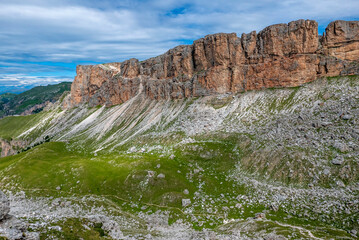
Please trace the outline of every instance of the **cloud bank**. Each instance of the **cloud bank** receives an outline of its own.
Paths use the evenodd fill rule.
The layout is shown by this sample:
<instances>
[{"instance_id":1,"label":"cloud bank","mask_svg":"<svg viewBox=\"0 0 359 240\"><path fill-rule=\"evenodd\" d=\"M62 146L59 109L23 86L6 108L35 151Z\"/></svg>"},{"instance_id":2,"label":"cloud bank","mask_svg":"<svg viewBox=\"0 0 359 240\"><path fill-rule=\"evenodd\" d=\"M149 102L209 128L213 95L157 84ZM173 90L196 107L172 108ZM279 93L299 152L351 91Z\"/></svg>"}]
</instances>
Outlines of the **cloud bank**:
<instances>
[{"instance_id":1,"label":"cloud bank","mask_svg":"<svg viewBox=\"0 0 359 240\"><path fill-rule=\"evenodd\" d=\"M96 63L103 62L121 61L134 57L141 60L158 55L179 44L190 44L194 40L208 34L219 32L235 32L239 34L254 30L258 31L271 24L286 22L298 19L313 19L318 21L321 33L330 21L338 19L351 20L358 20L359 1L355 0L320 0L314 1L304 0L300 1L288 0L277 1L263 0L251 1L229 0L225 1L183 0L125 0L121 1L65 0L32 0L22 1L14 0L10 1L0 0L0 72L2 77L8 81L18 82L17 74L28 77L28 81L42 83L45 74L50 79L61 79L61 75L71 79L75 74L75 65L84 62ZM0 79L0 87L4 81Z\"/></svg>"}]
</instances>

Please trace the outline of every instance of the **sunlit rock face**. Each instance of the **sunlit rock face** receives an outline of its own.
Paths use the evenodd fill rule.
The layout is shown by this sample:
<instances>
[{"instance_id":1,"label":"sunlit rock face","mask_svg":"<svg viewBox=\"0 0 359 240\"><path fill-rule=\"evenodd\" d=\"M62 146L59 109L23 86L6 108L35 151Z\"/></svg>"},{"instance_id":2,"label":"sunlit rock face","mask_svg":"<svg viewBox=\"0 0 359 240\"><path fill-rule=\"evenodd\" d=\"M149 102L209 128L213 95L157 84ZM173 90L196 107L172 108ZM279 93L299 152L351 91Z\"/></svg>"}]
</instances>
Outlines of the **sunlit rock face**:
<instances>
[{"instance_id":1,"label":"sunlit rock face","mask_svg":"<svg viewBox=\"0 0 359 240\"><path fill-rule=\"evenodd\" d=\"M101 105L113 105L122 103L141 93L146 97L153 99L176 99L203 96L219 93L234 93L265 88L298 86L324 76L359 74L359 21L336 21L329 24L323 37L318 35L318 24L311 20L298 20L285 24L270 25L258 33L254 31L239 37L234 33L227 34L221 33L210 35L195 41L192 45L184 45L176 47L159 56L140 62L136 59L132 59L119 63L114 63L84 66L77 66L77 74L71 88L71 97L69 106L75 106L87 102L90 106Z\"/></svg>"}]
</instances>

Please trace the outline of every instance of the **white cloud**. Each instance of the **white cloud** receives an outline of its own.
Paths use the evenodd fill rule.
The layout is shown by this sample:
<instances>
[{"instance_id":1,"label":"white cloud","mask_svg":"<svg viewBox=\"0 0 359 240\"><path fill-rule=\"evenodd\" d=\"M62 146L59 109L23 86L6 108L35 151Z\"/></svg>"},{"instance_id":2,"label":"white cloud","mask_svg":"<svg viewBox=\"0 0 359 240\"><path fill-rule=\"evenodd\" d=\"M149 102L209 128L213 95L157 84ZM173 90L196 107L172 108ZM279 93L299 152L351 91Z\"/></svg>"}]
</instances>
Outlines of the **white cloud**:
<instances>
[{"instance_id":1,"label":"white cloud","mask_svg":"<svg viewBox=\"0 0 359 240\"><path fill-rule=\"evenodd\" d=\"M8 74L4 75L0 75L0 86L3 87L14 86L21 87L29 85L37 85L35 86L42 85L46 85L50 84L63 82L68 81L72 81L72 78L66 77L43 76L32 76L21 74Z\"/></svg>"},{"instance_id":2,"label":"white cloud","mask_svg":"<svg viewBox=\"0 0 359 240\"><path fill-rule=\"evenodd\" d=\"M125 0L121 1L59 0L48 1L42 0L12 1L0 0L0 68L3 73L13 73L17 70L22 73L34 72L33 67L40 71L44 70L36 62L42 61L65 62L74 62L83 61L100 62L121 61L128 58L135 57L141 59L152 57L162 53L186 40L193 40L208 34L218 32L235 32L239 34L255 30L259 31L267 25L295 20L300 18L317 20L322 27L336 19L358 19L359 0L316 0L289 0L275 1L264 0L250 1L230 0L224 1L216 0L210 1L206 0ZM23 62L35 62L24 68L12 66L14 62L19 64ZM55 66L54 71L59 68Z\"/></svg>"},{"instance_id":3,"label":"white cloud","mask_svg":"<svg viewBox=\"0 0 359 240\"><path fill-rule=\"evenodd\" d=\"M99 58L103 59L105 54L110 59L122 59L130 54L136 54L132 57L145 58L165 51L174 41L178 44L178 39L195 39L209 33L220 32L248 32L252 30L259 30L267 25L282 22L286 22L300 18L315 18L323 22L336 18L356 16L359 8L359 2L355 0L337 1L330 0L324 1L294 1L290 0L278 1L205 1L201 0L193 1L168 1L159 0L149 2L136 0L134 4L123 4L127 8L96 8L96 3L90 1L91 7L74 3L61 4L61 1L51 1L51 5L44 1L27 1L24 5L16 1L12 4L0 2L0 34L3 38L0 51L9 55L16 55L22 52L50 60L88 59L95 61ZM169 14L172 10L182 6L186 9L180 14ZM104 53L99 56L100 52Z\"/></svg>"}]
</instances>

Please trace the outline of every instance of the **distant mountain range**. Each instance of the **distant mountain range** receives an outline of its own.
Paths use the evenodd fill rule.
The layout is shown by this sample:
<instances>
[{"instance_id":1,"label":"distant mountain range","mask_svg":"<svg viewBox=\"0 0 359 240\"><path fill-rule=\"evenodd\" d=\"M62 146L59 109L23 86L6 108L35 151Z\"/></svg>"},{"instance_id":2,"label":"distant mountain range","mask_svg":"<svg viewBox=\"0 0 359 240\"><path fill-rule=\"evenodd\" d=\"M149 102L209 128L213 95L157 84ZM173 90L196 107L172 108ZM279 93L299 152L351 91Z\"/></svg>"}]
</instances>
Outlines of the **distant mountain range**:
<instances>
[{"instance_id":1,"label":"distant mountain range","mask_svg":"<svg viewBox=\"0 0 359 240\"><path fill-rule=\"evenodd\" d=\"M14 94L13 91L9 93L4 93L0 95L0 118L9 115L28 115L28 114L40 112L48 103L52 103L58 100L61 95L66 91L70 91L71 87L71 82L64 82L58 84L45 86L41 86L35 87L27 91L23 92L19 94Z\"/></svg>"},{"instance_id":2,"label":"distant mountain range","mask_svg":"<svg viewBox=\"0 0 359 240\"><path fill-rule=\"evenodd\" d=\"M31 85L27 85L25 86L1 86L0 94L9 93L11 93L18 94L31 89L36 86Z\"/></svg>"}]
</instances>

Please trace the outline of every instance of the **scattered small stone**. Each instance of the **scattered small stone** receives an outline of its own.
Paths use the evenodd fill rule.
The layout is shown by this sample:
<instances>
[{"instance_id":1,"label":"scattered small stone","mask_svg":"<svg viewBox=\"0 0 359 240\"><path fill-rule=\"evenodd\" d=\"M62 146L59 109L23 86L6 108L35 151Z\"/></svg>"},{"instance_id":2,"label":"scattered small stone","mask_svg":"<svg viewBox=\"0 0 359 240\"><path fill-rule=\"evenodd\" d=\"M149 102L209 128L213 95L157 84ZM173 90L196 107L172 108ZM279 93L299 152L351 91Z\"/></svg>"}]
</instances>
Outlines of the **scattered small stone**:
<instances>
[{"instance_id":1,"label":"scattered small stone","mask_svg":"<svg viewBox=\"0 0 359 240\"><path fill-rule=\"evenodd\" d=\"M47 228L50 230L54 230L60 232L62 231L62 228L59 226L51 226Z\"/></svg>"},{"instance_id":2,"label":"scattered small stone","mask_svg":"<svg viewBox=\"0 0 359 240\"><path fill-rule=\"evenodd\" d=\"M349 151L349 150L348 146L344 143L338 141L334 141L336 142L333 144L333 147L340 151L341 152L345 152Z\"/></svg>"},{"instance_id":3,"label":"scattered small stone","mask_svg":"<svg viewBox=\"0 0 359 240\"><path fill-rule=\"evenodd\" d=\"M274 203L272 203L270 207L273 211L277 212L279 209L279 207Z\"/></svg>"},{"instance_id":4,"label":"scattered small stone","mask_svg":"<svg viewBox=\"0 0 359 240\"><path fill-rule=\"evenodd\" d=\"M326 169L323 170L323 174L325 175L329 175L330 174L330 170L326 168Z\"/></svg>"},{"instance_id":5,"label":"scattered small stone","mask_svg":"<svg viewBox=\"0 0 359 240\"><path fill-rule=\"evenodd\" d=\"M337 157L331 161L332 164L337 165L342 165L344 161L344 160L342 156L338 156L340 157Z\"/></svg>"},{"instance_id":6,"label":"scattered small stone","mask_svg":"<svg viewBox=\"0 0 359 240\"><path fill-rule=\"evenodd\" d=\"M191 200L189 199L182 199L182 206L185 207L189 206L191 204Z\"/></svg>"},{"instance_id":7,"label":"scattered small stone","mask_svg":"<svg viewBox=\"0 0 359 240\"><path fill-rule=\"evenodd\" d=\"M157 176L157 178L162 179L166 178L165 177L165 174L161 173Z\"/></svg>"},{"instance_id":8,"label":"scattered small stone","mask_svg":"<svg viewBox=\"0 0 359 240\"><path fill-rule=\"evenodd\" d=\"M52 205L53 206L59 206L61 202L61 199L57 198L53 200Z\"/></svg>"},{"instance_id":9,"label":"scattered small stone","mask_svg":"<svg viewBox=\"0 0 359 240\"><path fill-rule=\"evenodd\" d=\"M155 176L155 172L153 171L148 171L148 177L149 177L151 178Z\"/></svg>"},{"instance_id":10,"label":"scattered small stone","mask_svg":"<svg viewBox=\"0 0 359 240\"><path fill-rule=\"evenodd\" d=\"M321 125L324 127L326 127L329 126L334 124L331 122L321 122Z\"/></svg>"},{"instance_id":11,"label":"scattered small stone","mask_svg":"<svg viewBox=\"0 0 359 240\"><path fill-rule=\"evenodd\" d=\"M132 153L136 151L136 147L132 146L134 147L132 147L127 151L130 153Z\"/></svg>"},{"instance_id":12,"label":"scattered small stone","mask_svg":"<svg viewBox=\"0 0 359 240\"><path fill-rule=\"evenodd\" d=\"M358 231L354 229L348 232L353 236L356 237L358 232L356 232Z\"/></svg>"},{"instance_id":13,"label":"scattered small stone","mask_svg":"<svg viewBox=\"0 0 359 240\"><path fill-rule=\"evenodd\" d=\"M265 213L256 213L255 215L255 219L265 219L266 218Z\"/></svg>"},{"instance_id":14,"label":"scattered small stone","mask_svg":"<svg viewBox=\"0 0 359 240\"><path fill-rule=\"evenodd\" d=\"M350 120L352 117L352 115L348 114L346 114L342 116L342 119L345 120Z\"/></svg>"},{"instance_id":15,"label":"scattered small stone","mask_svg":"<svg viewBox=\"0 0 359 240\"><path fill-rule=\"evenodd\" d=\"M238 203L234 206L239 209L240 208L243 206L239 203Z\"/></svg>"},{"instance_id":16,"label":"scattered small stone","mask_svg":"<svg viewBox=\"0 0 359 240\"><path fill-rule=\"evenodd\" d=\"M56 190L61 190L61 188L62 187L58 186L57 185Z\"/></svg>"},{"instance_id":17,"label":"scattered small stone","mask_svg":"<svg viewBox=\"0 0 359 240\"><path fill-rule=\"evenodd\" d=\"M337 185L341 187L345 187L345 185L341 180L337 180L336 183Z\"/></svg>"},{"instance_id":18,"label":"scattered small stone","mask_svg":"<svg viewBox=\"0 0 359 240\"><path fill-rule=\"evenodd\" d=\"M189 193L189 190L187 189L186 189L182 192L186 195L190 194Z\"/></svg>"},{"instance_id":19,"label":"scattered small stone","mask_svg":"<svg viewBox=\"0 0 359 240\"><path fill-rule=\"evenodd\" d=\"M263 240L286 240L287 238L283 236L279 235L276 235L275 233L272 233L268 234L269 235L263 237Z\"/></svg>"},{"instance_id":20,"label":"scattered small stone","mask_svg":"<svg viewBox=\"0 0 359 240\"><path fill-rule=\"evenodd\" d=\"M158 163L156 167L159 168L162 166L159 164Z\"/></svg>"},{"instance_id":21,"label":"scattered small stone","mask_svg":"<svg viewBox=\"0 0 359 240\"><path fill-rule=\"evenodd\" d=\"M328 100L331 96L332 95L328 92L326 92L323 96L324 101L325 100Z\"/></svg>"}]
</instances>

